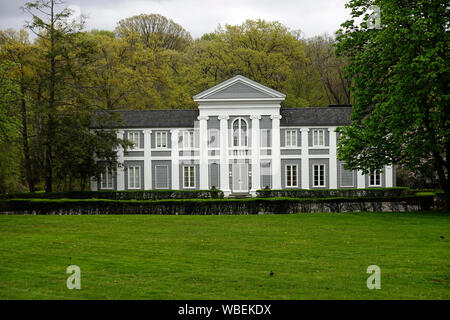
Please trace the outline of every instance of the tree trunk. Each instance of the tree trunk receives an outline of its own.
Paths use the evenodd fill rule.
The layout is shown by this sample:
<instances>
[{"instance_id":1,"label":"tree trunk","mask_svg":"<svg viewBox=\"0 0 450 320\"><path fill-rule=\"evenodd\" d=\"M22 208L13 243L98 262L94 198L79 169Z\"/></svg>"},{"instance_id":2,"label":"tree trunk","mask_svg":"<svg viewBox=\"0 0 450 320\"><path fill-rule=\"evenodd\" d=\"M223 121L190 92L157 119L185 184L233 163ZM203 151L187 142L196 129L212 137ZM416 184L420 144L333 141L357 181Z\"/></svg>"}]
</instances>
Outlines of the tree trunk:
<instances>
[{"instance_id":1,"label":"tree trunk","mask_svg":"<svg viewBox=\"0 0 450 320\"><path fill-rule=\"evenodd\" d=\"M30 192L34 192L35 190L31 164L29 148L28 139L27 118L27 114L25 96L25 89L23 85L21 85L21 107L22 129L23 150L24 154L24 161L26 177Z\"/></svg>"},{"instance_id":2,"label":"tree trunk","mask_svg":"<svg viewBox=\"0 0 450 320\"><path fill-rule=\"evenodd\" d=\"M50 81L49 100L48 117L47 130L46 143L45 166L45 192L52 192L53 169L52 166L52 153L53 131L54 124L53 121L53 113L56 112L55 107L55 78L56 72L55 49L55 44L54 25L55 21L54 12L54 1L51 1L50 40Z\"/></svg>"}]
</instances>

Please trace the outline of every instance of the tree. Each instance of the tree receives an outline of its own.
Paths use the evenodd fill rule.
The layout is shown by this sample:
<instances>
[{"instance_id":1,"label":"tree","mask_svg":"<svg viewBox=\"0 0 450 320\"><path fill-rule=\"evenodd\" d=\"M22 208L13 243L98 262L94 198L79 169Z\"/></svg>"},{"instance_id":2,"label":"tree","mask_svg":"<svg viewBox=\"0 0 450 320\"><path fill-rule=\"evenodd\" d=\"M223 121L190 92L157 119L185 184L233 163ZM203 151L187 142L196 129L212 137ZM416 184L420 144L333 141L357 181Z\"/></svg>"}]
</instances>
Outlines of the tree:
<instances>
[{"instance_id":1,"label":"tree","mask_svg":"<svg viewBox=\"0 0 450 320\"><path fill-rule=\"evenodd\" d=\"M56 119L57 107L62 99L64 79L68 72L67 65L63 63L63 58L68 52L67 44L70 44L69 37L77 32L81 27L82 23L78 23L74 21L70 21L71 10L67 8L58 11L57 7L64 2L60 0L37 0L34 2L28 2L24 5L23 10L30 14L32 18L27 27L38 36L43 50L42 60L46 72L44 86L47 95L45 97L45 110L42 110L45 115L45 188L46 192L51 192L53 179L52 149L54 144L54 140L56 127Z\"/></svg>"},{"instance_id":2,"label":"tree","mask_svg":"<svg viewBox=\"0 0 450 320\"><path fill-rule=\"evenodd\" d=\"M348 57L351 62L346 72L354 78L353 92L354 102L351 125L340 129L341 136L339 144L338 157L346 162L351 169L361 169L366 173L379 169L390 163L403 165L412 170L425 170L431 167L437 174L442 188L450 200L449 172L450 168L450 96L448 88L450 77L450 53L449 46L450 12L448 8L448 1L438 0L397 1L393 0L351 0L346 6L351 9L352 19L342 24L337 37L337 53ZM373 4L379 6L381 14L381 23L378 27L371 23L374 17L366 13ZM356 18L363 18L360 25L355 24Z\"/></svg>"},{"instance_id":3,"label":"tree","mask_svg":"<svg viewBox=\"0 0 450 320\"><path fill-rule=\"evenodd\" d=\"M345 78L344 73L344 68L347 64L345 57L337 57L335 54L335 40L331 37L326 35L324 36L320 36L307 40L307 56L312 65L312 69L316 71L320 77L322 85L328 99L328 104L350 104L350 93L351 77Z\"/></svg>"},{"instance_id":4,"label":"tree","mask_svg":"<svg viewBox=\"0 0 450 320\"><path fill-rule=\"evenodd\" d=\"M10 68L9 78L16 84L19 89L17 99L12 103L20 105L21 125L22 143L26 181L27 181L30 193L35 191L32 167L32 162L30 154L28 126L28 111L27 102L33 82L34 73L31 67L31 60L34 57L36 48L29 43L28 34L25 30L15 31L10 29L5 31L0 31L0 59L13 63L14 68Z\"/></svg>"},{"instance_id":5,"label":"tree","mask_svg":"<svg viewBox=\"0 0 450 320\"><path fill-rule=\"evenodd\" d=\"M158 14L143 14L120 20L116 28L116 32L119 37L125 38L136 32L140 36L140 40L149 48L155 48L160 47L166 50L183 50L192 40L191 35L183 27L172 20Z\"/></svg>"},{"instance_id":6,"label":"tree","mask_svg":"<svg viewBox=\"0 0 450 320\"><path fill-rule=\"evenodd\" d=\"M304 43L296 38L285 26L278 22L269 22L262 20L248 20L240 25L226 25L217 29L214 35L205 35L201 40L197 40L188 50L186 68L184 74L190 83L192 93L199 92L212 85L236 75L241 74L272 88L280 91L287 92L289 88L289 82L292 78L292 69L295 64L305 59Z\"/></svg>"},{"instance_id":7,"label":"tree","mask_svg":"<svg viewBox=\"0 0 450 320\"><path fill-rule=\"evenodd\" d=\"M12 175L15 170L11 167L17 166L14 158L15 154L14 145L14 141L17 137L19 133L20 122L16 114L14 106L20 93L20 89L16 83L10 79L9 75L12 68L15 68L14 63L0 63L0 147L2 151L0 154L0 192L8 191L7 181L12 176L17 179L17 175Z\"/></svg>"},{"instance_id":8,"label":"tree","mask_svg":"<svg viewBox=\"0 0 450 320\"><path fill-rule=\"evenodd\" d=\"M85 187L89 176L98 176L101 169L95 160L99 153L108 158L104 159L114 167L117 161L114 150L117 145L125 143L108 130L109 134L89 131L89 127L95 112L99 109L97 104L91 104L90 69L99 55L98 47L94 40L81 31L83 21L75 21L70 19L71 11L65 7L58 11L57 6L61 5L63 1L55 0L38 0L34 2L25 4L24 9L31 14L32 18L29 27L38 37L35 42L38 53L33 65L36 75L36 88L32 97L38 138L35 145L39 159L43 159L45 191L52 192L53 184L60 185L64 183L70 191L73 187L73 180L79 181L81 188ZM104 152L105 147L110 153Z\"/></svg>"}]
</instances>

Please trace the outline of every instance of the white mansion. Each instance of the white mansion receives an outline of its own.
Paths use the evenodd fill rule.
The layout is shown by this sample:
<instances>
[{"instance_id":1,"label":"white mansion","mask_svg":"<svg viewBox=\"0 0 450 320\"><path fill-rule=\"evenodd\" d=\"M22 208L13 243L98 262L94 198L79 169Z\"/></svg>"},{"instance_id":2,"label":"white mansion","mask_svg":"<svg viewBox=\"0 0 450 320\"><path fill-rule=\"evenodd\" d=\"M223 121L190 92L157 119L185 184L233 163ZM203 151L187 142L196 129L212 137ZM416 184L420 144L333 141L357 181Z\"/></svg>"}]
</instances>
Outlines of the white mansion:
<instances>
[{"instance_id":1,"label":"white mansion","mask_svg":"<svg viewBox=\"0 0 450 320\"><path fill-rule=\"evenodd\" d=\"M284 94L238 75L192 97L198 104L198 110L150 110L118 111L123 118L117 134L135 143L131 150L118 149L118 161L123 164L116 171L103 173L98 182L94 177L91 181L91 190L172 189L209 189L214 187L223 190L226 196L232 193L249 193L255 196L256 190L268 187L272 189L295 188L309 189L316 188L346 188L391 187L395 185L395 174L393 166L386 166L382 171L367 176L358 171L345 170L343 163L336 158L336 128L350 123L351 106L334 106L314 108L281 109L280 104L285 98Z\"/></svg>"}]
</instances>

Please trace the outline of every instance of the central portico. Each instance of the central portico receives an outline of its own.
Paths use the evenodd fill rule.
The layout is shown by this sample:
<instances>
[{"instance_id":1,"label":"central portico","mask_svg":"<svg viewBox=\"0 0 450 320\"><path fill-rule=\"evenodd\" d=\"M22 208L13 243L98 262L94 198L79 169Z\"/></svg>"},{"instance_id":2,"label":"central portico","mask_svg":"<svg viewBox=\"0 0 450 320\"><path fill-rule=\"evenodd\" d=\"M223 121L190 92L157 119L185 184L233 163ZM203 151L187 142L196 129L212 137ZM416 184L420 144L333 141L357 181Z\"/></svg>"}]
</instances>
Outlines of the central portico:
<instances>
[{"instance_id":1,"label":"central portico","mask_svg":"<svg viewBox=\"0 0 450 320\"><path fill-rule=\"evenodd\" d=\"M200 189L208 189L208 168L216 153L208 142L211 138L211 130L218 129L220 137L220 150L218 150L220 159L220 189L227 195L231 193L250 193L255 196L257 190L261 188L261 160L270 161L271 168L280 168L280 114L281 102L285 99L285 95L242 76L238 75L193 97L195 102L199 103L199 113L200 159ZM274 172L270 172L272 188L281 189L281 177L279 169ZM265 137L260 137L262 132ZM263 139L263 146L260 145Z\"/></svg>"}]
</instances>

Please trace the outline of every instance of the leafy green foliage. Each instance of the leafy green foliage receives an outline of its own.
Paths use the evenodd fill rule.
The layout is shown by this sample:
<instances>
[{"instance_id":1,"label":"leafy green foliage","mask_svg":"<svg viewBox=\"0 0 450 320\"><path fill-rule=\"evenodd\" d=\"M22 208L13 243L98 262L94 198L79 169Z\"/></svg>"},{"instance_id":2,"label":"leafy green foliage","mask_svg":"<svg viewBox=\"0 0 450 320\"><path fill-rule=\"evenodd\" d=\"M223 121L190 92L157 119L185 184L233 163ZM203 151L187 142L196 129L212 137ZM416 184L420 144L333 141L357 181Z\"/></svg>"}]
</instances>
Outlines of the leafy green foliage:
<instances>
[{"instance_id":1,"label":"leafy green foliage","mask_svg":"<svg viewBox=\"0 0 450 320\"><path fill-rule=\"evenodd\" d=\"M450 74L449 42L450 14L447 0L433 1L423 0L406 2L391 0L351 0L347 6L352 10L352 19L342 24L338 36L337 53L346 55L351 60L346 72L354 78L353 92L354 106L352 117L353 124L340 130L340 135L338 157L346 162L351 169L360 169L365 173L373 171L391 163L400 164L411 170L433 171L437 173L442 188L450 195L449 169L450 145L450 96L449 92ZM367 22L370 16L365 12L372 3L381 8L381 28L372 28ZM354 22L359 17L364 21L359 25Z\"/></svg>"},{"instance_id":2,"label":"leafy green foliage","mask_svg":"<svg viewBox=\"0 0 450 320\"><path fill-rule=\"evenodd\" d=\"M146 214L164 214L175 215L205 214L209 215L224 214L253 214L266 213L283 214L323 212L383 211L381 210L398 211L430 210L435 196L426 194L422 195L385 197L340 197L318 198L258 198L236 199L172 199L150 200L126 200L92 199L18 199L0 200L0 212L20 214ZM388 203L390 208L385 208ZM122 195L118 191L116 195ZM147 195L153 195L150 191Z\"/></svg>"},{"instance_id":3,"label":"leafy green foliage","mask_svg":"<svg viewBox=\"0 0 450 320\"><path fill-rule=\"evenodd\" d=\"M345 189L297 189L293 188L276 190L277 189L265 189L256 191L259 197L281 197L302 198L321 197L319 198L330 197L390 197L395 196L410 195L415 193L415 191L404 187L395 187L391 188L378 188L356 189L351 188Z\"/></svg>"}]
</instances>

